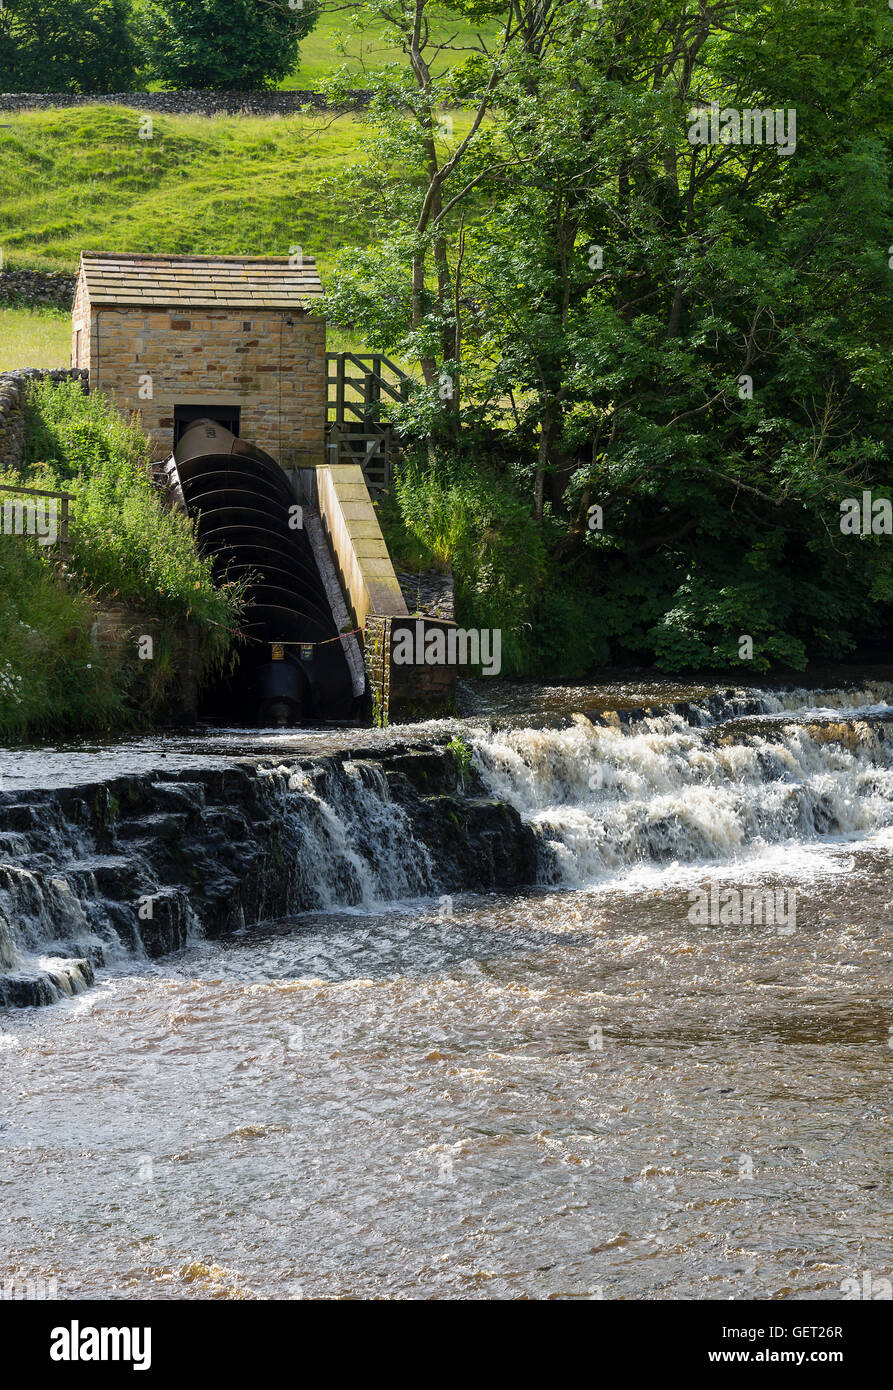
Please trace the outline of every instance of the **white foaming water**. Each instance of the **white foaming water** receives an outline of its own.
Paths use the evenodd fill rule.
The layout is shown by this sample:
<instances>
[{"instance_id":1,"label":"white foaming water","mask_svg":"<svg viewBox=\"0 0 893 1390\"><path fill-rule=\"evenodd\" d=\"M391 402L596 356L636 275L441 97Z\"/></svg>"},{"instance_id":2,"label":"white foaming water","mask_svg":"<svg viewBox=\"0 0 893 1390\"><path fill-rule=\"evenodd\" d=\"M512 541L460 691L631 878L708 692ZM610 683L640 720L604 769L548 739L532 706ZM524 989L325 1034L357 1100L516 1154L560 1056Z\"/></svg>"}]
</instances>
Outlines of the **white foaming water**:
<instances>
[{"instance_id":1,"label":"white foaming water","mask_svg":"<svg viewBox=\"0 0 893 1390\"><path fill-rule=\"evenodd\" d=\"M886 723L856 719L854 712L892 713L882 696L888 689L874 687L846 693L832 692L836 705L816 704L816 692L797 691L774 697L751 691L748 701L760 711L727 730L709 720L711 711L688 708L686 714L655 712L627 725L602 726L579 714L569 728L504 730L475 738L476 763L491 792L515 806L538 836L541 881L578 886L616 881L634 875L678 872L680 865L765 861L765 868L780 867L772 846L784 846L788 873L800 847L832 837L864 839L893 823L893 761ZM813 717L815 709L838 723L787 723L768 731L764 725L769 703ZM736 718L735 701L724 700L722 714Z\"/></svg>"},{"instance_id":2,"label":"white foaming water","mask_svg":"<svg viewBox=\"0 0 893 1390\"><path fill-rule=\"evenodd\" d=\"M574 717L562 727L514 725L493 731L470 722L460 728L474 742L477 766L491 794L516 808L535 833L539 850L538 883L574 887L681 883L694 865L801 875L840 871L832 843L865 841L893 824L893 747L891 687L868 683L850 691L700 691L696 700ZM189 881L168 864L149 822L123 825L113 853L91 842L77 813L72 819L61 801L25 832L11 826L2 838L8 862L0 867L0 976L43 971L50 990L78 987L77 961L108 965L144 951L134 928L136 906L145 893L159 909L158 935L147 937L148 954L163 954L202 937ZM252 922L266 922L303 912L387 912L441 892L432 856L413 824L414 807L391 799L388 777L373 757L329 756L298 768L280 759L247 770L258 799L227 828L240 841L251 834L251 818L279 827L273 863L253 882ZM211 845L224 808L207 803L201 784L166 780L148 787L174 815L189 815ZM238 926L239 899L226 924L231 931ZM439 744L457 728L453 722L437 731ZM62 961L50 970L42 958ZM14 824L29 824L21 811Z\"/></svg>"},{"instance_id":3,"label":"white foaming water","mask_svg":"<svg viewBox=\"0 0 893 1390\"><path fill-rule=\"evenodd\" d=\"M428 850L413 835L411 822L403 809L391 800L386 778L380 768L369 763L347 762L343 765L345 783L331 783L320 793L308 771L280 768L277 773L286 781L286 806L300 840L302 869L310 880L304 887L322 910L347 906L371 908L398 900L412 899L434 891L434 878Z\"/></svg>"}]
</instances>

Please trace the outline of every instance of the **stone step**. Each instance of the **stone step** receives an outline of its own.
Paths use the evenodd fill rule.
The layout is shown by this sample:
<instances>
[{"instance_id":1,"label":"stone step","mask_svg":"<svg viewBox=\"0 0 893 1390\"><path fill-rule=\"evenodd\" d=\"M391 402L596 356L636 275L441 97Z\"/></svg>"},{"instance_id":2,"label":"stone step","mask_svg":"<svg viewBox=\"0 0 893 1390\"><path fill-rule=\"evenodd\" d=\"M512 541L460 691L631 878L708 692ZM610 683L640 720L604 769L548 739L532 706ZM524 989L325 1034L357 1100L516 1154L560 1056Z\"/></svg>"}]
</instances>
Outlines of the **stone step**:
<instances>
[{"instance_id":1,"label":"stone step","mask_svg":"<svg viewBox=\"0 0 893 1390\"><path fill-rule=\"evenodd\" d=\"M178 839L184 836L192 816L185 812L156 811L132 819L126 818L118 821L115 827L115 838L120 841L152 841Z\"/></svg>"},{"instance_id":2,"label":"stone step","mask_svg":"<svg viewBox=\"0 0 893 1390\"><path fill-rule=\"evenodd\" d=\"M43 1006L84 991L94 984L94 970L88 959L46 957L41 960L39 968L21 970L0 974L0 1007L14 1008Z\"/></svg>"}]
</instances>

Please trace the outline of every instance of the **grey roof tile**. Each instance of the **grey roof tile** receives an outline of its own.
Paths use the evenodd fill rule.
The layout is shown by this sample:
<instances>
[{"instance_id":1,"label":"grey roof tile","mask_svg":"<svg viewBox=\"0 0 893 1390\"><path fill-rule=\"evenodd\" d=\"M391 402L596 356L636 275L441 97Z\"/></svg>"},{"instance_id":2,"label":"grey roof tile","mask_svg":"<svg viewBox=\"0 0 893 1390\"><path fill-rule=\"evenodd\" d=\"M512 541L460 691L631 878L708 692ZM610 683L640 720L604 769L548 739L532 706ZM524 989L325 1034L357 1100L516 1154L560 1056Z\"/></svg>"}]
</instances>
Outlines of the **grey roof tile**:
<instances>
[{"instance_id":1,"label":"grey roof tile","mask_svg":"<svg viewBox=\"0 0 893 1390\"><path fill-rule=\"evenodd\" d=\"M92 306L137 305L152 307L172 306L178 309L207 307L302 308L308 300L322 296L323 290L314 259L305 256L301 268L291 268L286 258L192 256L175 257L162 255L81 252L81 266Z\"/></svg>"}]
</instances>

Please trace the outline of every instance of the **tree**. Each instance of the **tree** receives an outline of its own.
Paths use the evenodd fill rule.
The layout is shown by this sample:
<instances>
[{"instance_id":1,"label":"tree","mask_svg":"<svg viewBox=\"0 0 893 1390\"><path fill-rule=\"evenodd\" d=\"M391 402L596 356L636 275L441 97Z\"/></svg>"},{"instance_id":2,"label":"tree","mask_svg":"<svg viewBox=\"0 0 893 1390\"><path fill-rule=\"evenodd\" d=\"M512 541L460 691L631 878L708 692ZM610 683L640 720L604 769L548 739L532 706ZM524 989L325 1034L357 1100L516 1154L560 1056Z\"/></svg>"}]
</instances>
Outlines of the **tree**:
<instances>
[{"instance_id":1,"label":"tree","mask_svg":"<svg viewBox=\"0 0 893 1390\"><path fill-rule=\"evenodd\" d=\"M95 93L131 90L135 81L136 47L130 28L130 0L6 0L0 9L0 89L10 92L46 92Z\"/></svg>"},{"instance_id":2,"label":"tree","mask_svg":"<svg viewBox=\"0 0 893 1390\"><path fill-rule=\"evenodd\" d=\"M165 87L225 90L258 90L272 85L296 69L300 42L311 31L318 17L318 0L146 0L141 12L140 31L148 69Z\"/></svg>"},{"instance_id":3,"label":"tree","mask_svg":"<svg viewBox=\"0 0 893 1390\"><path fill-rule=\"evenodd\" d=\"M353 194L382 237L366 254L343 259L331 303L347 320L367 323L374 340L390 336L390 345L418 359L427 390L415 403L430 406L432 429L438 416L456 421L461 399L462 327L460 309L463 210L477 189L494 186L516 159L495 135L489 120L502 85L525 58L543 60L561 20L562 0L453 0L445 4L422 0L368 0L351 19L356 28L387 35L392 47L402 51L406 61L365 76L374 96L364 119L374 129L369 161L362 169ZM467 20L503 22L493 42L460 40L450 34L453 24ZM345 71L329 85L335 99L355 77ZM463 107L463 129L454 136L453 110ZM370 277L378 278L384 292L367 294ZM406 318L392 312L397 301L405 307ZM407 294L397 287L405 272L408 276ZM448 37L436 36L445 27Z\"/></svg>"},{"instance_id":4,"label":"tree","mask_svg":"<svg viewBox=\"0 0 893 1390\"><path fill-rule=\"evenodd\" d=\"M893 137L892 23L888 11L832 0L820 12L807 0L569 0L554 17L546 0L530 0L517 20L511 8L498 47L431 85L443 106L466 85L478 98L488 83L487 117L462 149L456 166L441 158L447 177L420 243L416 210L430 183L419 160L398 162L400 115L372 112L385 129L361 175L383 211L380 243L343 258L332 301L384 351L430 355L422 373L429 386L444 368L463 384L458 423L466 434L486 426L515 477L528 487L532 510L547 532L553 560L573 565L575 582L605 600L600 625L613 641L615 659L656 659L672 669L840 656L893 618L893 555L882 536L848 544L839 531L839 500L866 487L886 496L893 484L893 273L890 160ZM414 397L413 430L434 433L449 413L427 387ZM442 244L420 279L417 261L437 234ZM415 152L413 117L402 116L404 149ZM754 637L754 657L738 654L741 634ZM605 516L602 531L587 524L595 504Z\"/></svg>"}]
</instances>

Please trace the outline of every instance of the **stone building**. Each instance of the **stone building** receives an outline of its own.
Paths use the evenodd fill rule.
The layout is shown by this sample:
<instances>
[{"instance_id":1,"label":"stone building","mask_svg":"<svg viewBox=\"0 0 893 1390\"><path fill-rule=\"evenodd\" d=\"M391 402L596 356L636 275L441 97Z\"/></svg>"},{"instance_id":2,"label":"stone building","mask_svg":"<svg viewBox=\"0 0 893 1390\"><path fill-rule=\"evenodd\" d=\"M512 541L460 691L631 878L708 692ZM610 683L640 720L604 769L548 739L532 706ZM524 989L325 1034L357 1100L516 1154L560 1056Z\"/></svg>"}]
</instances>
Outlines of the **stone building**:
<instances>
[{"instance_id":1,"label":"stone building","mask_svg":"<svg viewBox=\"0 0 893 1390\"><path fill-rule=\"evenodd\" d=\"M314 260L305 256L297 267L284 258L217 256L173 256L84 252L81 256L73 308L72 367L88 369L90 390L105 393L123 412L140 414L143 429L156 441L155 458L167 458L184 428L195 418L209 416L273 456L284 467L315 467L324 462L326 401L325 321L308 313L308 306L323 293Z\"/></svg>"}]
</instances>

